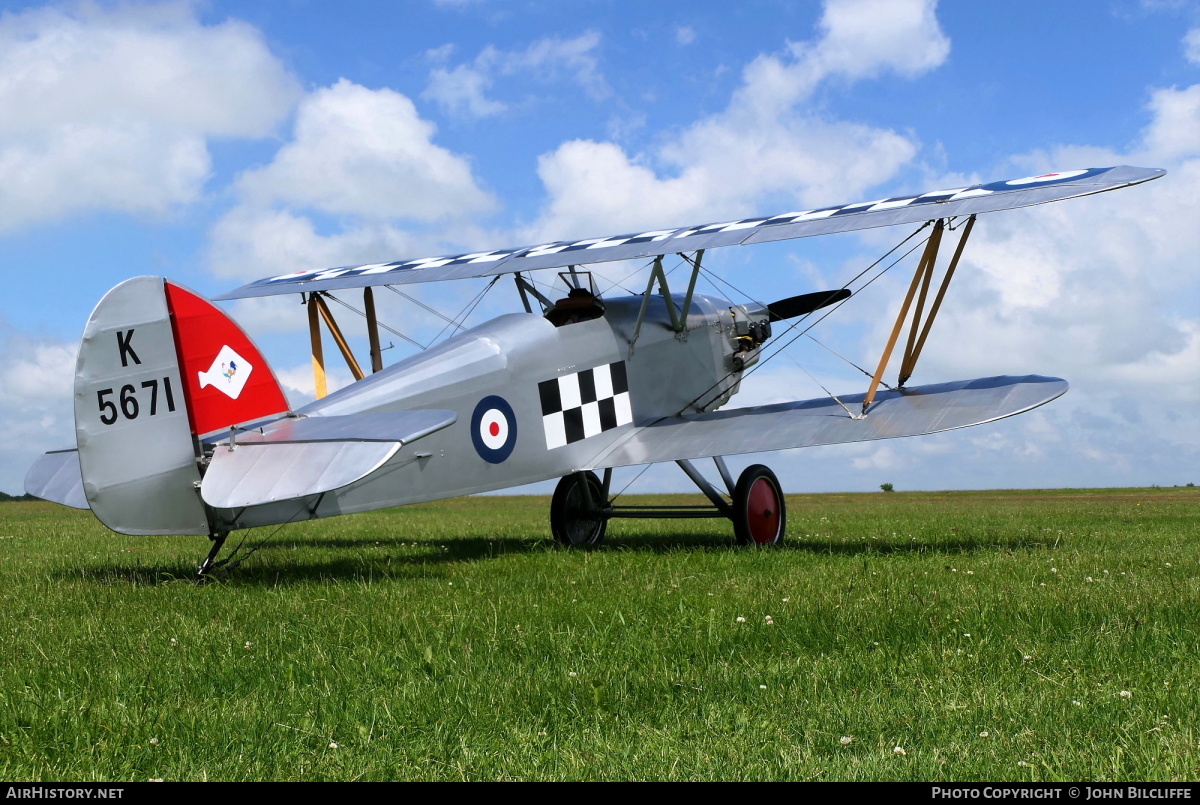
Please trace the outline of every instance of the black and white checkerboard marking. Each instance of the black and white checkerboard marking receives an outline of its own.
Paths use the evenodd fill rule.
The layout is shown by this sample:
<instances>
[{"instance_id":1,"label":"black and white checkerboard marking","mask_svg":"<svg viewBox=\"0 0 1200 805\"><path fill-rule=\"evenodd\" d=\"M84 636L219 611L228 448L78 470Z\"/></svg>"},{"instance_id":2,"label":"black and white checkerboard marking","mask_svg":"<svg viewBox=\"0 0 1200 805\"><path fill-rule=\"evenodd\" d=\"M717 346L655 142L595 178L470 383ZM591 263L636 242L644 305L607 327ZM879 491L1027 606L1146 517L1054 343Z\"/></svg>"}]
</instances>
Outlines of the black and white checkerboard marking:
<instances>
[{"instance_id":1,"label":"black and white checkerboard marking","mask_svg":"<svg viewBox=\"0 0 1200 805\"><path fill-rule=\"evenodd\" d=\"M538 383L547 449L555 449L633 422L625 363L620 361Z\"/></svg>"}]
</instances>

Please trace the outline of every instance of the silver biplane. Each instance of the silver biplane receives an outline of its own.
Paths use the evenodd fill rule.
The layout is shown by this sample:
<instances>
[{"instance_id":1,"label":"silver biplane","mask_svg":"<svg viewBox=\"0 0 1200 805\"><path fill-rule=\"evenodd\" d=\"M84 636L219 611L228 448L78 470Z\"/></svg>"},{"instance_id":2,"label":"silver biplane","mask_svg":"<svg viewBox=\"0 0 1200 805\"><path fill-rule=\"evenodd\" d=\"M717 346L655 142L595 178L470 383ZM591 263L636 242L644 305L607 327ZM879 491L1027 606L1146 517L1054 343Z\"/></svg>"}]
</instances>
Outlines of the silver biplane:
<instances>
[{"instance_id":1,"label":"silver biplane","mask_svg":"<svg viewBox=\"0 0 1200 805\"><path fill-rule=\"evenodd\" d=\"M227 535L235 530L441 499L560 478L549 509L552 534L565 545L595 545L613 517L725 517L742 544L772 545L785 538L786 512L783 490L771 469L755 463L734 480L722 456L934 433L994 421L1046 404L1068 390L1065 380L1035 375L991 377L917 386L907 386L978 214L1033 205L1137 185L1161 177L1165 171L1120 166L1064 172L750 219L492 251L302 272L263 279L215 298L219 300L299 293L308 309L317 400L293 409L263 356L241 329L210 301L162 277L137 277L114 287L93 310L79 349L74 389L76 447L45 454L28 473L24 488L35 496L92 511L106 527L124 534L207 534L214 543L199 572L209 571ZM864 393L721 411L763 353L764 343L817 311L842 304L854 293L849 286L770 302L737 303L695 292L704 253L708 249L905 224L927 231L924 250L874 373ZM372 287L507 275L512 275L525 311L500 316L384 369ZM615 506L610 489L613 468L669 461L676 462L712 503L704 507ZM332 293L362 289L370 348L370 375L360 369L326 302ZM648 260L651 277L643 295L602 299L584 266L616 260ZM326 395L321 323L329 329L357 380L348 387ZM528 273L559 269L570 291L555 301L537 290ZM944 232L957 230L958 244L935 293L930 288ZM678 254L691 270L682 294L670 290L662 258ZM879 388L905 323L909 327L896 386ZM691 462L712 457L724 489L715 487Z\"/></svg>"}]
</instances>

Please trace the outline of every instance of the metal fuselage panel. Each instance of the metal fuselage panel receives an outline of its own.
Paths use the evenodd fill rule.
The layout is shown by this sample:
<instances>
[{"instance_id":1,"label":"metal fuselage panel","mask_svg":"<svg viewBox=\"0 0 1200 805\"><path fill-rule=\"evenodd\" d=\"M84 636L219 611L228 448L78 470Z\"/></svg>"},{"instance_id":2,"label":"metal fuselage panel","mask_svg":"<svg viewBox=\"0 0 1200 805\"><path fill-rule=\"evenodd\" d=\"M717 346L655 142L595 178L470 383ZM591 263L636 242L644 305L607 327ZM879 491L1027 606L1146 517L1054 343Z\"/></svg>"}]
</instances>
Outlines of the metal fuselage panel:
<instances>
[{"instance_id":1,"label":"metal fuselage panel","mask_svg":"<svg viewBox=\"0 0 1200 805\"><path fill-rule=\"evenodd\" d=\"M370 476L316 499L293 501L215 513L233 528L363 511L493 490L555 478L593 466L594 461L636 429L668 416L717 408L735 392L739 373L730 374L734 307L726 300L696 295L682 333L674 332L663 298L652 296L635 345L629 347L643 298L637 297L610 300L604 317L557 327L541 316L527 313L509 314L472 329L296 411L310 417L436 409L456 411L457 423L406 446ZM630 417L617 425L564 444L555 444L553 419L562 415L543 416L543 384L556 380L568 387L579 385L573 377L597 368L596 395L603 398L608 388L598 375L617 377L623 363ZM498 435L488 434L489 417L501 419Z\"/></svg>"}]
</instances>

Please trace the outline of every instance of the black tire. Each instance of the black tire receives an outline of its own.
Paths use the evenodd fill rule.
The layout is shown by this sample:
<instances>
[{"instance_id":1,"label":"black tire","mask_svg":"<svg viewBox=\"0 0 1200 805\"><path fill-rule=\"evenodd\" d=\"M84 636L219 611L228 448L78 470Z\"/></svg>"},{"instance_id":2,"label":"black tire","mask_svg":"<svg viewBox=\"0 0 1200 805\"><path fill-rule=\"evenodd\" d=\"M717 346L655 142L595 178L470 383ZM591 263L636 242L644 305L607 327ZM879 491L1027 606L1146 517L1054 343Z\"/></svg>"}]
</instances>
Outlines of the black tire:
<instances>
[{"instance_id":1,"label":"black tire","mask_svg":"<svg viewBox=\"0 0 1200 805\"><path fill-rule=\"evenodd\" d=\"M739 544L768 546L782 544L786 533L786 501L779 483L774 473L765 465L751 465L745 469L739 477L733 497L733 520L735 535Z\"/></svg>"},{"instance_id":2,"label":"black tire","mask_svg":"<svg viewBox=\"0 0 1200 805\"><path fill-rule=\"evenodd\" d=\"M557 542L570 547L594 546L600 543L605 535L607 520L602 510L608 503L602 499L603 490L602 485L595 473L588 471L584 475L590 488L591 507L583 497L584 489L578 472L563 477L559 482L553 495L550 510L550 519L552 534Z\"/></svg>"}]
</instances>

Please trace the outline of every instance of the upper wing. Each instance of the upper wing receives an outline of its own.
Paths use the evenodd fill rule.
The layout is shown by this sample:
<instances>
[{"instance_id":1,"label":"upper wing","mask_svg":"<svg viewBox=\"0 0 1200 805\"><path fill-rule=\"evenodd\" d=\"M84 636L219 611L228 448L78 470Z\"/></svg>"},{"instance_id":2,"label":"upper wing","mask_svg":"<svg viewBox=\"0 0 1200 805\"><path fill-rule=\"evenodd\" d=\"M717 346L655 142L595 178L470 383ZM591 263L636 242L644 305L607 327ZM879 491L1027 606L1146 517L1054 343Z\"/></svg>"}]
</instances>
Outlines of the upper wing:
<instances>
[{"instance_id":1,"label":"upper wing","mask_svg":"<svg viewBox=\"0 0 1200 805\"><path fill-rule=\"evenodd\" d=\"M734 221L516 248L301 272L263 279L214 298L218 300L387 284L405 284L487 276L522 271L631 259L739 244L749 244L895 225L1023 207L1131 186L1161 177L1165 170L1120 166L1061 172L926 193Z\"/></svg>"},{"instance_id":2,"label":"upper wing","mask_svg":"<svg viewBox=\"0 0 1200 805\"><path fill-rule=\"evenodd\" d=\"M1021 377L1004 376L937 384L880 393L865 418L853 419L835 400L828 398L741 409L733 409L685 417L670 417L638 430L597 458L589 468L617 467L665 461L747 453L928 434L980 424L1021 413L1051 401L1066 392L1068 383L1060 379L1032 375ZM861 405L864 393L839 398L852 410Z\"/></svg>"}]
</instances>

